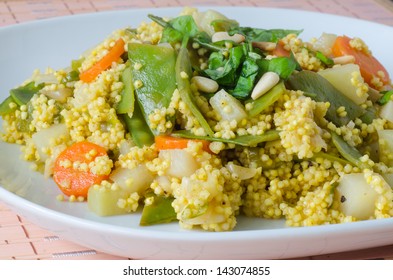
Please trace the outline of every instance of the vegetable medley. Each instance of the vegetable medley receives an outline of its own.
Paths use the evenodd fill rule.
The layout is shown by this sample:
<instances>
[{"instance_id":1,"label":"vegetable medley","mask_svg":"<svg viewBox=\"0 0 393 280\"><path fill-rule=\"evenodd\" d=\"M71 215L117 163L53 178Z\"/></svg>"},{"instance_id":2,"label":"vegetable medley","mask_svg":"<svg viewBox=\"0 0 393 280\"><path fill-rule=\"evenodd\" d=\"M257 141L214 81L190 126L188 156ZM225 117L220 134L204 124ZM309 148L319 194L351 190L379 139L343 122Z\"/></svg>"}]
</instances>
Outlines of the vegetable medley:
<instances>
[{"instance_id":1,"label":"vegetable medley","mask_svg":"<svg viewBox=\"0 0 393 280\"><path fill-rule=\"evenodd\" d=\"M169 19L151 15L135 29L127 28L116 30L103 41L74 60L64 69L37 70L22 85L10 90L10 95L0 105L4 131L1 136L4 141L21 145L24 159L32 162L33 168L54 180L61 192L57 200L86 202L90 210L100 216L117 215L141 211L140 225L151 225L176 221L185 229L198 228L211 231L228 231L234 229L239 215L273 219L285 218L288 226L307 226L393 217L393 92L389 74L361 38L325 33L307 43L300 38L302 30L264 29L240 26L238 22L212 10L201 12L193 8L185 8L179 16Z\"/></svg>"}]
</instances>

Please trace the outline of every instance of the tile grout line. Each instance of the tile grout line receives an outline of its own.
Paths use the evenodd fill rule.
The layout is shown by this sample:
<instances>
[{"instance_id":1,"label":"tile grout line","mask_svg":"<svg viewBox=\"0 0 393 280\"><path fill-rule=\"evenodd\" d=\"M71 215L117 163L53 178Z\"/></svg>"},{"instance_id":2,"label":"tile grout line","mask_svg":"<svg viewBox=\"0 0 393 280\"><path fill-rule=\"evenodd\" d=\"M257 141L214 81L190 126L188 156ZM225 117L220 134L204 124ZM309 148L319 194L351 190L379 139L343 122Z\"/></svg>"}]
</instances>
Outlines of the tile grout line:
<instances>
[{"instance_id":1,"label":"tile grout line","mask_svg":"<svg viewBox=\"0 0 393 280\"><path fill-rule=\"evenodd\" d=\"M19 23L19 21L17 19L15 14L12 10L9 4L7 3L10 1L4 1L4 3L7 8L9 12L12 16L12 18L16 21L14 22Z\"/></svg>"}]
</instances>

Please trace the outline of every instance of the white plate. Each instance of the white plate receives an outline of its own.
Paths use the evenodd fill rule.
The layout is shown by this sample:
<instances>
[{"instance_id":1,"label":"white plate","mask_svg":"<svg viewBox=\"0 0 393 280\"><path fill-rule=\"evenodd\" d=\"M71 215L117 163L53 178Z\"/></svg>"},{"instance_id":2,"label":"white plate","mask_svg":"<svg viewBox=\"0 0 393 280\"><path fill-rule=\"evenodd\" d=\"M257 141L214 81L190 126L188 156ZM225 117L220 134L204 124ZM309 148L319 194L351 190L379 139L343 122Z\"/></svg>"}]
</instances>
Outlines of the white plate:
<instances>
[{"instance_id":1,"label":"white plate","mask_svg":"<svg viewBox=\"0 0 393 280\"><path fill-rule=\"evenodd\" d=\"M235 231L221 233L181 230L176 223L149 227L138 227L139 214L103 218L98 217L88 211L85 203L74 203L58 202L55 198L59 192L53 181L31 171L28 164L19 159L19 147L0 142L0 198L10 207L31 221L67 239L103 252L128 257L145 259L271 259L299 257L381 246L393 243L393 219L376 220L337 225L332 225L301 228L287 228L282 221L270 221L240 217ZM17 85L30 76L34 68L44 69L49 66L56 69L66 66L82 52L96 44L115 29L127 26L135 27L142 21L148 21L147 14L151 13L162 16L176 16L181 8L168 8L166 9L147 9L100 13L67 17L16 25L0 29L0 99L3 100L8 94L9 89ZM242 26L273 28L304 29L301 37L306 40L318 36L323 32L356 36L364 39L374 53L383 63L392 74L393 64L393 57L389 46L393 46L393 28L379 24L331 15L291 10L238 7L213 7L229 17L237 19Z\"/></svg>"}]
</instances>

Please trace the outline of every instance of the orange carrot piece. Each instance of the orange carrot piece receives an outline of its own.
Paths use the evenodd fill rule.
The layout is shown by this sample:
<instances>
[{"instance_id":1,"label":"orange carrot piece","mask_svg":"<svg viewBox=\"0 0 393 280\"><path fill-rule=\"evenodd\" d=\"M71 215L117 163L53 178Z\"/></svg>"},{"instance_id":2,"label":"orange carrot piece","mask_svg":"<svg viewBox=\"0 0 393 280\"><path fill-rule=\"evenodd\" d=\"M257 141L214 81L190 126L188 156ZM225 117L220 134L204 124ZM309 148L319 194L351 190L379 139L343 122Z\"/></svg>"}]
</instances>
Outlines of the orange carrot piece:
<instances>
[{"instance_id":1,"label":"orange carrot piece","mask_svg":"<svg viewBox=\"0 0 393 280\"><path fill-rule=\"evenodd\" d=\"M75 195L76 197L81 196L87 198L88 189L94 184L98 184L103 180L108 178L108 175L98 175L91 172L88 165L95 160L96 157L107 155L106 151L103 147L87 141L83 141L74 144L68 147L62 152L58 156L55 161L53 179L63 193L68 196Z\"/></svg>"},{"instance_id":2,"label":"orange carrot piece","mask_svg":"<svg viewBox=\"0 0 393 280\"><path fill-rule=\"evenodd\" d=\"M359 65L360 70L361 74L367 84L368 83L372 88L373 86L371 82L374 77L379 77L383 84L386 85L390 84L390 78L388 73L382 64L372 55L363 51L352 48L350 45L351 38L344 36L338 36L335 41L332 47L332 52L335 57L346 55L352 55L355 59L355 63ZM380 77L379 76L378 73L380 71L384 73L384 77Z\"/></svg>"},{"instance_id":3,"label":"orange carrot piece","mask_svg":"<svg viewBox=\"0 0 393 280\"><path fill-rule=\"evenodd\" d=\"M277 42L276 47L272 52L272 55L274 55L278 57L290 57L290 52L285 49L282 41L281 40Z\"/></svg>"},{"instance_id":4,"label":"orange carrot piece","mask_svg":"<svg viewBox=\"0 0 393 280\"><path fill-rule=\"evenodd\" d=\"M207 152L211 153L211 150L209 148L210 141L199 139L189 139L185 138L175 137L168 135L159 135L155 137L155 141L156 147L159 150L176 149L182 149L187 148L189 142L191 141L198 142L202 143L202 149Z\"/></svg>"},{"instance_id":5,"label":"orange carrot piece","mask_svg":"<svg viewBox=\"0 0 393 280\"><path fill-rule=\"evenodd\" d=\"M91 82L101 73L109 68L112 64L112 63L117 61L125 51L124 48L125 43L123 39L121 39L121 38L116 41L114 45L105 56L88 69L80 74L79 79L87 83Z\"/></svg>"}]
</instances>

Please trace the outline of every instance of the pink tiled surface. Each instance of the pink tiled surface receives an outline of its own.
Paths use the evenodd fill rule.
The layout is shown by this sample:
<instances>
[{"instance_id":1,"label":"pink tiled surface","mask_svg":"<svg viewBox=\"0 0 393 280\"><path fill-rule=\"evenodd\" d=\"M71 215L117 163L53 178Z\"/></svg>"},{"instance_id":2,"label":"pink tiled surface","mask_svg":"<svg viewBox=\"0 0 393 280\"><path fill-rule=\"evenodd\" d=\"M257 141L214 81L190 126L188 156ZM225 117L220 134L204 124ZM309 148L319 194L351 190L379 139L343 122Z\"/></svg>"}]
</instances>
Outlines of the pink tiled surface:
<instances>
[{"instance_id":1,"label":"pink tiled surface","mask_svg":"<svg viewBox=\"0 0 393 280\"><path fill-rule=\"evenodd\" d=\"M190 6L208 6L212 5L219 6L248 6L271 7L316 11L341 15L369 20L388 25L393 25L393 6L392 1L386 0L279 0L174 0L74 0L12 0L10 1L0 1L0 26L45 18L82 13L88 13L107 10L113 10L128 9L146 7Z\"/></svg>"},{"instance_id":2,"label":"pink tiled surface","mask_svg":"<svg viewBox=\"0 0 393 280\"><path fill-rule=\"evenodd\" d=\"M189 6L248 6L271 7L308 10L335 14L368 20L393 26L393 2L388 0L333 0L329 1L323 0L220 0L216 1L210 0L130 0L51 0L20 0L0 1L0 27L30 21L53 17L83 13L89 13L107 10L115 10L148 7ZM8 208L2 203L0 197L0 259L87 259L114 260L123 258L102 253L73 243L63 239L31 223ZM393 245L383 247L344 253L319 256L310 256L305 259L393 259Z\"/></svg>"}]
</instances>

